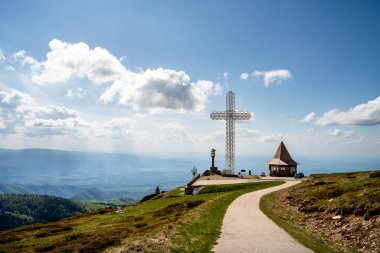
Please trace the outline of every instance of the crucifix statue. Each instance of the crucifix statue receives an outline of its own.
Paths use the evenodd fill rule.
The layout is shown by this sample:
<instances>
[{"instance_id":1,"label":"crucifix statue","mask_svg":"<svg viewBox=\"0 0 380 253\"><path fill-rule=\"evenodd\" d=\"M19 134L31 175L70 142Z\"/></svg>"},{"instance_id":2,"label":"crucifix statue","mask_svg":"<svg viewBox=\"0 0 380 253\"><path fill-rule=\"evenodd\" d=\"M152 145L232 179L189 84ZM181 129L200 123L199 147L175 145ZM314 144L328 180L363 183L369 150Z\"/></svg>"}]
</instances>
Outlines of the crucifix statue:
<instances>
[{"instance_id":1,"label":"crucifix statue","mask_svg":"<svg viewBox=\"0 0 380 253\"><path fill-rule=\"evenodd\" d=\"M213 120L226 120L226 130L225 165L225 170L222 172L225 174L230 174L228 175L234 174L235 147L235 120L248 120L252 117L250 112L235 111L235 94L230 90L226 95L226 111L222 112L212 112L209 117Z\"/></svg>"}]
</instances>

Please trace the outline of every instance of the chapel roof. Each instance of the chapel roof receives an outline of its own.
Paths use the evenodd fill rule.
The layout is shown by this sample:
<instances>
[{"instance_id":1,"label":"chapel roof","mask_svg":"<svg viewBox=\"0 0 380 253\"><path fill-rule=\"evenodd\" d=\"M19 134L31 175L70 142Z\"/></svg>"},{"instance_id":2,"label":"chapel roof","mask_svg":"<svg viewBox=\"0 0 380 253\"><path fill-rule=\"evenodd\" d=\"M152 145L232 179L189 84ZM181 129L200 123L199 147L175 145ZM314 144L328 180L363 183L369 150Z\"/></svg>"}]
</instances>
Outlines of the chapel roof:
<instances>
[{"instance_id":1,"label":"chapel roof","mask_svg":"<svg viewBox=\"0 0 380 253\"><path fill-rule=\"evenodd\" d=\"M291 166L299 164L297 162L293 160L286 147L282 140L281 142L273 158L273 159L268 162L268 165L289 165Z\"/></svg>"}]
</instances>

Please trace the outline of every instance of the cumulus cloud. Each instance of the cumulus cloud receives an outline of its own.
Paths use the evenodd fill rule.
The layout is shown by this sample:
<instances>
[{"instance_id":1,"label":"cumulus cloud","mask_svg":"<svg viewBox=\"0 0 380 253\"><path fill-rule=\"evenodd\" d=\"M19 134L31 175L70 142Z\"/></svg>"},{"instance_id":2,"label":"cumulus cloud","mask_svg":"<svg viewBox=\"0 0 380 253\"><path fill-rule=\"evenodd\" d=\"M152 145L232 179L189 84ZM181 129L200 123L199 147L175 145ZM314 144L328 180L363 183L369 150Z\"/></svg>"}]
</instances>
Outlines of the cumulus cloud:
<instances>
[{"instance_id":1,"label":"cumulus cloud","mask_svg":"<svg viewBox=\"0 0 380 253\"><path fill-rule=\"evenodd\" d=\"M315 118L316 114L315 112L310 112L312 113L307 114L301 121L306 123L311 121Z\"/></svg>"},{"instance_id":2,"label":"cumulus cloud","mask_svg":"<svg viewBox=\"0 0 380 253\"><path fill-rule=\"evenodd\" d=\"M3 126L0 130L1 134L13 134L18 133L28 135L39 135L64 134L75 128L80 123L80 114L76 110L68 109L64 107L48 106L45 107L37 105L33 98L27 94L15 90L11 90L8 92L4 91L0 91L0 117Z\"/></svg>"},{"instance_id":3,"label":"cumulus cloud","mask_svg":"<svg viewBox=\"0 0 380 253\"><path fill-rule=\"evenodd\" d=\"M17 134L23 136L35 137L46 136L69 135L79 138L87 138L89 139L98 138L132 140L132 127L135 123L134 119L124 118L114 118L104 123L90 122L83 119L78 111L70 108L54 106L44 106L38 105L34 99L29 95L16 90L4 91L0 89L0 134L6 135L11 134Z\"/></svg>"},{"instance_id":4,"label":"cumulus cloud","mask_svg":"<svg viewBox=\"0 0 380 253\"><path fill-rule=\"evenodd\" d=\"M202 80L190 84L190 78L185 72L159 68L154 70L148 69L144 72L138 73L127 73L121 78L115 82L101 95L100 100L105 103L109 103L115 101L123 105L131 106L136 111L144 109L154 112L162 110L169 110L183 112L191 111L200 112L204 111L208 96L220 94L221 90L220 85L215 84L210 81Z\"/></svg>"},{"instance_id":5,"label":"cumulus cloud","mask_svg":"<svg viewBox=\"0 0 380 253\"><path fill-rule=\"evenodd\" d=\"M144 71L134 72L127 69L121 64L123 57L117 58L104 48L98 47L92 49L85 43L69 43L54 39L49 44L50 51L46 54L46 61L38 62L31 57L26 55L26 51L20 51L14 54L14 58L20 60L23 65L32 65L32 81L37 84L44 85L60 83L65 83L75 78L85 78L96 84L108 84L107 88L100 97L100 100L105 103L116 102L122 105L130 106L135 110L146 110L153 112L168 110L179 112L200 112L204 110L208 97L214 95L219 95L221 90L221 86L210 81L202 80L191 82L189 76L183 71L179 71L161 68L155 69L148 69ZM67 90L66 97L74 97L74 90ZM228 77L228 73L226 71L223 76Z\"/></svg>"},{"instance_id":6,"label":"cumulus cloud","mask_svg":"<svg viewBox=\"0 0 380 253\"><path fill-rule=\"evenodd\" d=\"M265 86L268 87L272 84L278 84L285 80L289 80L291 78L291 74L290 71L283 69L278 69L280 70L263 71L259 71L257 70L252 73L253 77L258 79L262 79L264 83Z\"/></svg>"},{"instance_id":7,"label":"cumulus cloud","mask_svg":"<svg viewBox=\"0 0 380 253\"><path fill-rule=\"evenodd\" d=\"M242 80L248 80L249 76L249 74L245 72L243 73L241 73L240 78Z\"/></svg>"},{"instance_id":8,"label":"cumulus cloud","mask_svg":"<svg viewBox=\"0 0 380 253\"><path fill-rule=\"evenodd\" d=\"M60 41L61 40L54 39L49 42L50 51L47 53L45 61L39 63L39 68L34 70L32 74L32 81L37 84L43 85L45 84L64 83L73 78L86 78L97 84L104 83L116 80L125 70L119 60L105 49L100 47L92 49L85 43L82 42L73 44ZM29 58L25 56L25 51L21 51L15 54L15 57L25 60Z\"/></svg>"},{"instance_id":9,"label":"cumulus cloud","mask_svg":"<svg viewBox=\"0 0 380 253\"><path fill-rule=\"evenodd\" d=\"M363 126L380 125L380 97L378 97L374 100L371 100L367 103L358 105L353 108L351 108L346 112L342 112L337 109L331 110L323 114L323 116L319 118L316 122L317 125L325 126L332 125L365 125Z\"/></svg>"}]
</instances>

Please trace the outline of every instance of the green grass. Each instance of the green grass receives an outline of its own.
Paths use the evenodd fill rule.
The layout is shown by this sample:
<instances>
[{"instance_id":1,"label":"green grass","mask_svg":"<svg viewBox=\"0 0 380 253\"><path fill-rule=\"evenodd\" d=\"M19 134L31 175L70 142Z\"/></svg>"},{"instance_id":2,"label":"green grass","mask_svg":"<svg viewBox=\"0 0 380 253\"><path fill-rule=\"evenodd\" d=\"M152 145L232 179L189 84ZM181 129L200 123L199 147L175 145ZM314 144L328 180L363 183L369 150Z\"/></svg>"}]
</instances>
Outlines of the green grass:
<instances>
[{"instance_id":1,"label":"green grass","mask_svg":"<svg viewBox=\"0 0 380 253\"><path fill-rule=\"evenodd\" d=\"M275 181L268 181L270 182L250 183L231 185L225 185L209 186L204 188L197 197L204 199L212 199L212 201L207 202L203 207L202 205L203 210L197 214L190 215L189 218L193 220L193 222L189 222L179 228L179 230L181 235L178 241L178 246L173 249L173 252L210 252L220 233L222 221L227 208L234 199L245 193L279 185L285 182ZM207 194L203 192L208 192Z\"/></svg>"},{"instance_id":2,"label":"green grass","mask_svg":"<svg viewBox=\"0 0 380 253\"><path fill-rule=\"evenodd\" d=\"M306 227L301 221L297 219L296 214L292 213L284 208L285 207L279 205L276 197L276 193L265 195L261 200L260 205L260 209L271 219L279 226L289 233L290 235L302 244L311 249L317 253L333 253L338 251L332 247L330 247L334 243L327 238L323 238L314 233L313 231L306 229Z\"/></svg>"},{"instance_id":3,"label":"green grass","mask_svg":"<svg viewBox=\"0 0 380 253\"><path fill-rule=\"evenodd\" d=\"M109 208L111 207L115 207L115 205L109 204L99 203L87 201L77 201L79 205L83 207L86 211L95 211L101 209Z\"/></svg>"},{"instance_id":4,"label":"green grass","mask_svg":"<svg viewBox=\"0 0 380 253\"><path fill-rule=\"evenodd\" d=\"M308 247L312 249L316 252L332 252L349 251L355 252L366 245L365 242L373 243L369 237L367 237L370 233L363 226L363 231L357 229L343 232L340 228L344 224L350 224L352 219L354 223L361 219L363 223L377 218L380 214L380 171L374 172L357 172L325 174L315 174L311 175L311 179L303 182L295 186L263 197L260 204L260 208L276 223L287 231L295 238ZM330 240L328 233L333 231L343 239L338 242ZM315 221L323 222L327 231L318 230L318 225L311 225ZM344 220L337 222L334 221L330 218L337 215L341 215ZM351 238L361 238L356 241Z\"/></svg>"},{"instance_id":5,"label":"green grass","mask_svg":"<svg viewBox=\"0 0 380 253\"><path fill-rule=\"evenodd\" d=\"M0 252L97 252L111 250L115 247L126 252L209 252L216 241L220 232L223 217L228 206L234 199L244 193L277 185L283 182L271 182L240 184L233 188L228 185L217 187L210 187L207 193L191 196L184 196L181 189L177 189L172 192L166 193L160 198L135 205L125 207L123 212L116 213L114 209L105 209L72 217L44 225L38 224L0 233Z\"/></svg>"},{"instance_id":6,"label":"green grass","mask_svg":"<svg viewBox=\"0 0 380 253\"><path fill-rule=\"evenodd\" d=\"M267 184L248 183L244 183L240 184L233 184L215 185L211 185L206 187L199 192L199 194L213 193L222 192L226 192L240 190L249 189L256 190L259 186L260 185L265 185ZM264 183L268 183L270 186L271 184L267 182L262 182Z\"/></svg>"}]
</instances>

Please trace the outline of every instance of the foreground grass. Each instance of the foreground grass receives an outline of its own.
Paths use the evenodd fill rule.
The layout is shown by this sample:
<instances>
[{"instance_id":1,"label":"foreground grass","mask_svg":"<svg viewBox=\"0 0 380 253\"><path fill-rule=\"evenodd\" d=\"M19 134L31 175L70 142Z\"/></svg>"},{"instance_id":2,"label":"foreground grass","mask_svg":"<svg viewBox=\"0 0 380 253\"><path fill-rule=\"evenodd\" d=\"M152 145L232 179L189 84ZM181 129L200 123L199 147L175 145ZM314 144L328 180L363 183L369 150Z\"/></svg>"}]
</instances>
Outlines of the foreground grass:
<instances>
[{"instance_id":1,"label":"foreground grass","mask_svg":"<svg viewBox=\"0 0 380 253\"><path fill-rule=\"evenodd\" d=\"M346 173L326 174L312 174L312 179L295 186L263 197L259 207L276 223L303 244L317 252L377 252L380 245L380 227L379 223L380 209L380 171L375 172ZM337 219L332 219L335 215Z\"/></svg>"},{"instance_id":2,"label":"foreground grass","mask_svg":"<svg viewBox=\"0 0 380 253\"><path fill-rule=\"evenodd\" d=\"M112 252L209 252L216 241L220 232L223 217L228 206L235 198L245 193L278 185L282 182L267 182L251 183L235 185L225 185L206 187L204 192L195 196L183 196L183 189L177 189L171 192L163 194L156 199L139 204L125 207L121 212L113 209L108 209L76 216L44 225L34 225L0 233L0 252L99 252L103 251Z\"/></svg>"}]
</instances>

